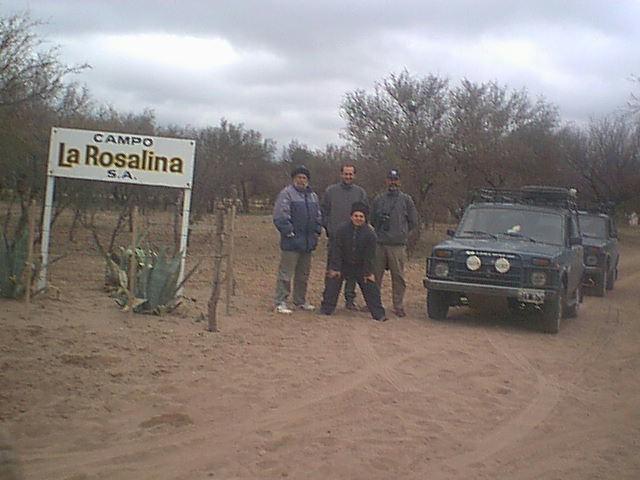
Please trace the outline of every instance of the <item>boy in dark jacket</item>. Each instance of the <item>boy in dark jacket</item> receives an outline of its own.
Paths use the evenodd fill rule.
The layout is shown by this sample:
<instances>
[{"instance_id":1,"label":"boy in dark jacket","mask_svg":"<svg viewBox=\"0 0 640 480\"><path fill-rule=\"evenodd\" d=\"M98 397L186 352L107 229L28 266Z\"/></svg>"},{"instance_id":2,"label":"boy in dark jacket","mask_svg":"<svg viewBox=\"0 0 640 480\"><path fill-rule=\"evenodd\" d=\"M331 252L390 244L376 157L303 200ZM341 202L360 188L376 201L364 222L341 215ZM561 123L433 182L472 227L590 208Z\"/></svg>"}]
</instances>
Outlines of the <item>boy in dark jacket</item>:
<instances>
[{"instance_id":1,"label":"boy in dark jacket","mask_svg":"<svg viewBox=\"0 0 640 480\"><path fill-rule=\"evenodd\" d=\"M373 270L376 246L376 235L367 222L368 207L363 202L355 202L351 209L351 221L343 224L337 231L334 239L325 281L325 287L321 307L321 314L330 315L334 312L343 281L349 279L355 280L359 285L370 313L375 320L386 321L386 314L381 302L380 291L375 281Z\"/></svg>"}]
</instances>

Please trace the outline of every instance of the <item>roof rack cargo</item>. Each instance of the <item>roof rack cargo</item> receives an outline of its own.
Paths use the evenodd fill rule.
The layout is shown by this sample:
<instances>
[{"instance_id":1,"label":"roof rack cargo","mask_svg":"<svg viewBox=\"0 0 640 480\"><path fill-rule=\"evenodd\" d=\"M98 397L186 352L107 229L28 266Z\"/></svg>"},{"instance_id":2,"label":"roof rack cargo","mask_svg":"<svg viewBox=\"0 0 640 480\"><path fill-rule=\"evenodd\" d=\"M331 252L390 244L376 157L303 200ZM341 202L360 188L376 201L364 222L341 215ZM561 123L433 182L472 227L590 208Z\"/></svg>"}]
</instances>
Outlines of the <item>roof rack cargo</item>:
<instances>
[{"instance_id":1,"label":"roof rack cargo","mask_svg":"<svg viewBox=\"0 0 640 480\"><path fill-rule=\"evenodd\" d=\"M470 203L477 203L481 202L494 203L511 203L526 204L540 206L549 206L576 209L576 204L577 190L570 188L531 185L516 189L506 189L484 188L478 189L471 192L471 196Z\"/></svg>"},{"instance_id":2,"label":"roof rack cargo","mask_svg":"<svg viewBox=\"0 0 640 480\"><path fill-rule=\"evenodd\" d=\"M615 203L608 201L610 202L582 202L578 204L578 209L587 213L596 214L600 214L612 216L615 214Z\"/></svg>"}]
</instances>

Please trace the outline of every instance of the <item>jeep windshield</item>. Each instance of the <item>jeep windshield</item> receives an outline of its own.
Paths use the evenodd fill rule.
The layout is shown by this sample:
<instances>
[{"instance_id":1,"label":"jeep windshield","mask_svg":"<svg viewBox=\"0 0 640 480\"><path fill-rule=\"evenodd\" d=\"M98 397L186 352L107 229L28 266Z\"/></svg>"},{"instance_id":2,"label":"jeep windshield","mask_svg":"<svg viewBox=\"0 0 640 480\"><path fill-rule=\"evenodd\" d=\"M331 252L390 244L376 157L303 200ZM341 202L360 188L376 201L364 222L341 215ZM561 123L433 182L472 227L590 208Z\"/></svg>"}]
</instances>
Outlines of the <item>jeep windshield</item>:
<instances>
[{"instance_id":1,"label":"jeep windshield","mask_svg":"<svg viewBox=\"0 0 640 480\"><path fill-rule=\"evenodd\" d=\"M606 218L594 215L590 215L580 214L579 218L581 231L583 236L594 238L607 238L607 220Z\"/></svg>"},{"instance_id":2,"label":"jeep windshield","mask_svg":"<svg viewBox=\"0 0 640 480\"><path fill-rule=\"evenodd\" d=\"M563 218L561 214L550 213L532 210L499 208L499 207L472 207L467 210L457 230L456 237L461 238L482 237L512 239L532 242L536 242L560 245L564 244Z\"/></svg>"}]
</instances>

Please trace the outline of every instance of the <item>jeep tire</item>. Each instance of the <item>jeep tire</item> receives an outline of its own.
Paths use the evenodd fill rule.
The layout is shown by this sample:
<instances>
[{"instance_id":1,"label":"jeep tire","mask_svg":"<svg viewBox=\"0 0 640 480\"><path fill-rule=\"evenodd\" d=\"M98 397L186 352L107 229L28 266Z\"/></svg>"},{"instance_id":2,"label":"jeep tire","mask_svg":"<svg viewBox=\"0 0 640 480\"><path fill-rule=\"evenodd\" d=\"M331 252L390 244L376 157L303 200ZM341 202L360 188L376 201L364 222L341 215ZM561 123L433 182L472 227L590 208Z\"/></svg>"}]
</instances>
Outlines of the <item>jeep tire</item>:
<instances>
[{"instance_id":1,"label":"jeep tire","mask_svg":"<svg viewBox=\"0 0 640 480\"><path fill-rule=\"evenodd\" d=\"M595 293L594 291L595 296L600 297L604 297L606 294L606 288L608 284L609 280L608 269L604 269L602 274L599 280L596 284L594 288L595 288Z\"/></svg>"},{"instance_id":2,"label":"jeep tire","mask_svg":"<svg viewBox=\"0 0 640 480\"><path fill-rule=\"evenodd\" d=\"M607 277L606 288L608 290L613 290L616 278L617 278L617 266L612 269L612 270L609 274L608 279Z\"/></svg>"},{"instance_id":3,"label":"jeep tire","mask_svg":"<svg viewBox=\"0 0 640 480\"><path fill-rule=\"evenodd\" d=\"M445 320L449 309L449 301L447 293L443 291L429 289L427 293L427 313L429 317L434 320Z\"/></svg>"},{"instance_id":4,"label":"jeep tire","mask_svg":"<svg viewBox=\"0 0 640 480\"><path fill-rule=\"evenodd\" d=\"M561 320L563 315L564 295L560 293L551 299L546 300L543 305L542 312L542 332L556 334L559 332Z\"/></svg>"},{"instance_id":5,"label":"jeep tire","mask_svg":"<svg viewBox=\"0 0 640 480\"><path fill-rule=\"evenodd\" d=\"M571 305L565 305L564 312L564 316L567 318L574 318L578 316L579 307L582 300L582 288L579 284L575 291L574 296L575 294L574 302L576 302Z\"/></svg>"}]
</instances>

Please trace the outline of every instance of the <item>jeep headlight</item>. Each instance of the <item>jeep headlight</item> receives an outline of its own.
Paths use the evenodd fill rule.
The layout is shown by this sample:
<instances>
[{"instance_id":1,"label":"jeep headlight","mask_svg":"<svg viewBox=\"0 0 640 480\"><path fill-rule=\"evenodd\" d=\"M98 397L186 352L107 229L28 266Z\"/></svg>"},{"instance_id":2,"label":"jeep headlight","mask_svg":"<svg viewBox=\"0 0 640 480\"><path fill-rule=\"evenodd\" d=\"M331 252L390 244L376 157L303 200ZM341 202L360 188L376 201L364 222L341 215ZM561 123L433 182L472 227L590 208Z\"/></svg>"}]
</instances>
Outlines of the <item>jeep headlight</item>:
<instances>
[{"instance_id":1,"label":"jeep headlight","mask_svg":"<svg viewBox=\"0 0 640 480\"><path fill-rule=\"evenodd\" d=\"M449 273L449 267L447 263L445 262L437 262L434 267L434 275L438 277L447 277Z\"/></svg>"},{"instance_id":2,"label":"jeep headlight","mask_svg":"<svg viewBox=\"0 0 640 480\"><path fill-rule=\"evenodd\" d=\"M531 273L531 283L536 287L541 287L545 285L547 281L547 276L545 272L535 271Z\"/></svg>"},{"instance_id":3,"label":"jeep headlight","mask_svg":"<svg viewBox=\"0 0 640 480\"><path fill-rule=\"evenodd\" d=\"M466 265L468 269L472 271L476 271L480 268L482 263L480 258L479 257L475 255L470 255L466 260Z\"/></svg>"},{"instance_id":4,"label":"jeep headlight","mask_svg":"<svg viewBox=\"0 0 640 480\"><path fill-rule=\"evenodd\" d=\"M494 266L496 270L500 273L507 273L510 269L510 263L507 258L501 257L496 260Z\"/></svg>"},{"instance_id":5,"label":"jeep headlight","mask_svg":"<svg viewBox=\"0 0 640 480\"><path fill-rule=\"evenodd\" d=\"M589 266L596 266L598 263L598 257L595 255L588 255L585 260L585 264Z\"/></svg>"}]
</instances>

